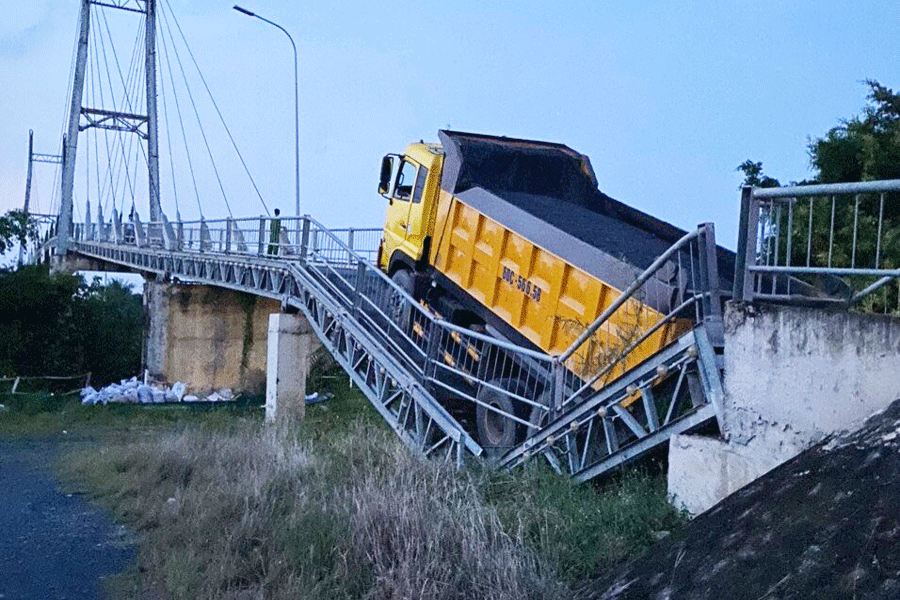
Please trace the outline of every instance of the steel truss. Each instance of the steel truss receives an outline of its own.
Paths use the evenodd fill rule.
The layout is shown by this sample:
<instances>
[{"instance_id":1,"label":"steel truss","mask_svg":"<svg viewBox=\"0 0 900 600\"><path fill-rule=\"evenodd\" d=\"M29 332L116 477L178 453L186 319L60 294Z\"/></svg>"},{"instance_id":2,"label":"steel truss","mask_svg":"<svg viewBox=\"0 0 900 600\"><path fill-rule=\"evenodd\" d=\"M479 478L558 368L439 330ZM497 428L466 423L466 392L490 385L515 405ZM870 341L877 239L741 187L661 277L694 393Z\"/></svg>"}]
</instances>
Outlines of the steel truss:
<instances>
[{"instance_id":1,"label":"steel truss","mask_svg":"<svg viewBox=\"0 0 900 600\"><path fill-rule=\"evenodd\" d=\"M87 123L79 126L79 131L83 131L89 128L95 128L114 131L121 131L127 133L133 133L146 140L150 135L140 128L149 124L149 117L145 116L121 112L86 108L82 108L81 113Z\"/></svg>"},{"instance_id":2,"label":"steel truss","mask_svg":"<svg viewBox=\"0 0 900 600\"><path fill-rule=\"evenodd\" d=\"M145 14L147 13L146 0L109 0L104 2L97 0L91 0L90 4L102 7L117 9Z\"/></svg>"},{"instance_id":3,"label":"steel truss","mask_svg":"<svg viewBox=\"0 0 900 600\"><path fill-rule=\"evenodd\" d=\"M505 467L514 467L539 454L543 454L558 468L581 482L614 469L666 441L674 434L682 433L716 419L720 415L724 393L721 381L719 360L702 324L586 401L567 411L532 435L525 442L502 457L500 464Z\"/></svg>"},{"instance_id":4,"label":"steel truss","mask_svg":"<svg viewBox=\"0 0 900 600\"><path fill-rule=\"evenodd\" d=\"M283 306L291 306L303 313L319 339L408 447L425 456L445 456L461 463L464 450L476 455L481 455L481 448L403 365L377 339L370 335L353 315L312 271L285 260L258 258L248 256L161 250L93 241L77 241L72 248L81 255L156 275L164 279L180 279L217 286L280 300Z\"/></svg>"},{"instance_id":5,"label":"steel truss","mask_svg":"<svg viewBox=\"0 0 900 600\"><path fill-rule=\"evenodd\" d=\"M168 279L202 283L272 298L304 314L318 338L408 447L424 456L444 456L461 463L466 452L480 456L482 448L441 402L449 398L486 409L529 429L529 436L516 447L493 453L502 467L512 468L543 454L556 469L582 481L607 472L666 442L672 436L715 421L720 416L723 394L720 371L721 323L718 298L710 290L716 277L714 232L708 224L686 235L637 278L635 284L591 326L592 331L604 326L604 319L654 281L654 273L674 259L687 268L680 256L686 253L701 279L644 336L693 309L695 326L672 343L605 386L598 383L600 372L585 380L566 366L568 352L556 358L450 324L410 297L365 258L377 244L376 238L354 249L359 234L369 240L368 230L328 230L308 217L280 219L281 231L275 238L266 219L227 219L219 221L141 223L135 214L127 224L114 212L112 222L76 225L71 248L80 255ZM505 396L531 409L531 417L501 410L482 395Z\"/></svg>"}]
</instances>

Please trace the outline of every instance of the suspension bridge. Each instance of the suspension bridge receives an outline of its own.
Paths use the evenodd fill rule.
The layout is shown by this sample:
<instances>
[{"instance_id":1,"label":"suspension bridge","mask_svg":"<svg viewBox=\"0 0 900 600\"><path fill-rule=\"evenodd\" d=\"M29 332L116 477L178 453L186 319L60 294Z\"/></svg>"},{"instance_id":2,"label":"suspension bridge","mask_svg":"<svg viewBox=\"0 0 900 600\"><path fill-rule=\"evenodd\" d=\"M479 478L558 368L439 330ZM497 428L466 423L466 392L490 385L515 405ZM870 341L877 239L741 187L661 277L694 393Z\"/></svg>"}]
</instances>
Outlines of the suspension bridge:
<instances>
[{"instance_id":1,"label":"suspension bridge","mask_svg":"<svg viewBox=\"0 0 900 600\"><path fill-rule=\"evenodd\" d=\"M881 250L884 204L894 202L900 181L784 189L774 192L748 188L743 199L734 288L722 289L713 227L707 223L685 234L647 268L634 274L634 283L585 331L576 348L593 334L615 330L610 317L623 306L649 294L656 280L687 271L696 279L639 339L631 340L614 366L593 372L572 370L569 352L554 356L521 346L501 336L453 324L410 296L375 265L383 229L359 228L330 229L310 216L272 216L236 145L167 0L83 0L69 111L60 157L59 204L37 259L91 268L140 272L149 282L202 285L274 300L290 318L302 319L397 434L415 453L457 459L485 452L467 415L475 404L528 428L526 439L494 458L508 468L541 454L558 470L582 481L596 477L667 443L673 435L722 426L724 409L722 304L725 299L844 306L885 288L900 275ZM878 246L872 266L856 264L856 229L852 266L816 263L812 231L814 209L831 211L833 243L835 214L849 204L859 215L860 199L882 203L877 229L859 230L859 240L868 235ZM192 67L266 216L234 216L207 131L199 120L197 96L177 94L178 83L186 84ZM140 21L130 60L125 68L113 48L116 41L107 12L122 11ZM683 323L687 314L692 322L673 342L643 361L629 363L627 354L660 329ZM865 284L849 294L825 292L809 282L809 277L825 279L869 277ZM528 414L512 412L484 399L492 393L529 408ZM208 196L197 177L201 162L211 168L215 196ZM179 202L194 201L202 218L183 221ZM186 133L190 117L199 134L201 152L195 156ZM802 219L809 219L809 235L801 242L793 239ZM84 213L77 215L76 189L84 189ZM279 332L270 330L269 347L280 347ZM515 373L514 385L500 383L502 372ZM146 189L147 219L143 218L142 192ZM224 207L229 216L203 214ZM167 176L160 176L161 164L170 167ZM161 139L168 159L160 158ZM809 200L807 213L797 208Z\"/></svg>"}]
</instances>

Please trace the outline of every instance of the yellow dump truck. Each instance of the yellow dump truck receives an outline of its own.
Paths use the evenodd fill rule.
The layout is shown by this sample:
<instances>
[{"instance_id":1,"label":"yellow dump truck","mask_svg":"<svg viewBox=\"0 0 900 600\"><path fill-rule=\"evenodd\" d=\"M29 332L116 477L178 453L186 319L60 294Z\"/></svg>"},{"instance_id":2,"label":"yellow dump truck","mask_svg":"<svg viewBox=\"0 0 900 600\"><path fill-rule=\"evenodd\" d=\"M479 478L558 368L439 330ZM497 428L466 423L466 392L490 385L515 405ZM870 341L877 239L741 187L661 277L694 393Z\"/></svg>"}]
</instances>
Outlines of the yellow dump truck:
<instances>
[{"instance_id":1,"label":"yellow dump truck","mask_svg":"<svg viewBox=\"0 0 900 600\"><path fill-rule=\"evenodd\" d=\"M636 278L638 274L686 233L601 193L588 158L561 144L504 138L441 130L438 143L412 143L404 153L384 156L378 190L388 201L383 237L378 255L378 266L410 295L451 323L503 338L521 346L557 356L563 353L578 337ZM611 326L597 332L566 362L567 368L585 378L611 360L618 362L605 381L649 357L693 325L689 319L675 319L659 328L624 359L616 354L650 328L674 303L684 274L672 273L650 288L655 292L627 302L612 315ZM479 442L486 447L510 446L523 438L522 424L497 422L479 403L475 420Z\"/></svg>"}]
</instances>

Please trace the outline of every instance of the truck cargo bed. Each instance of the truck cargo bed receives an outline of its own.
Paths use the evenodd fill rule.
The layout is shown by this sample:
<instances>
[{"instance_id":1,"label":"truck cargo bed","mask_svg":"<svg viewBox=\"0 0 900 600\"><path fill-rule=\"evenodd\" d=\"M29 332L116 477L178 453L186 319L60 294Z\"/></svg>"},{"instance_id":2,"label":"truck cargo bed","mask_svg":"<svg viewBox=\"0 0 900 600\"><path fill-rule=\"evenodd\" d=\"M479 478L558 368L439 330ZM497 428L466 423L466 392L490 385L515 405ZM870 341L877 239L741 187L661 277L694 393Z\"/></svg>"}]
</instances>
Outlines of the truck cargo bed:
<instances>
[{"instance_id":1,"label":"truck cargo bed","mask_svg":"<svg viewBox=\"0 0 900 600\"><path fill-rule=\"evenodd\" d=\"M636 269L643 270L683 235L685 231L631 207L600 192L588 158L563 145L456 132L440 131L446 154L442 188L492 218L507 224L524 236L564 259L622 289L628 285L627 279L634 271L598 264L595 252L579 250L576 240ZM734 252L718 247L720 289L730 291L734 273ZM522 218L518 211L530 215L534 219ZM689 260L682 266L690 269Z\"/></svg>"}]
</instances>

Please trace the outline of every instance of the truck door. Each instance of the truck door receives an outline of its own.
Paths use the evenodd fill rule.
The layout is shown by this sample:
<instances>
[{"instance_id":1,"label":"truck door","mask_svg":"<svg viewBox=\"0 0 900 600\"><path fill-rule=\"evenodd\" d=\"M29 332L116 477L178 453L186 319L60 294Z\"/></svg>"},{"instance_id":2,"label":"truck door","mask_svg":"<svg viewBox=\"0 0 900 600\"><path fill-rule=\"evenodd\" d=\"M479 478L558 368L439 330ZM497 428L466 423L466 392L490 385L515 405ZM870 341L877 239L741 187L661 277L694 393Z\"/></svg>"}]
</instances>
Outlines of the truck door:
<instances>
[{"instance_id":1,"label":"truck door","mask_svg":"<svg viewBox=\"0 0 900 600\"><path fill-rule=\"evenodd\" d=\"M411 199L407 224L405 246L410 256L417 260L421 257L425 238L429 234L428 229L430 213L430 203L425 201L425 189L429 171L425 166L419 165L417 171Z\"/></svg>"},{"instance_id":2,"label":"truck door","mask_svg":"<svg viewBox=\"0 0 900 600\"><path fill-rule=\"evenodd\" d=\"M390 194L386 215L384 233L385 237L384 254L385 262L389 261L395 250L404 246L409 228L410 210L418 165L404 156L397 171L396 178Z\"/></svg>"}]
</instances>

